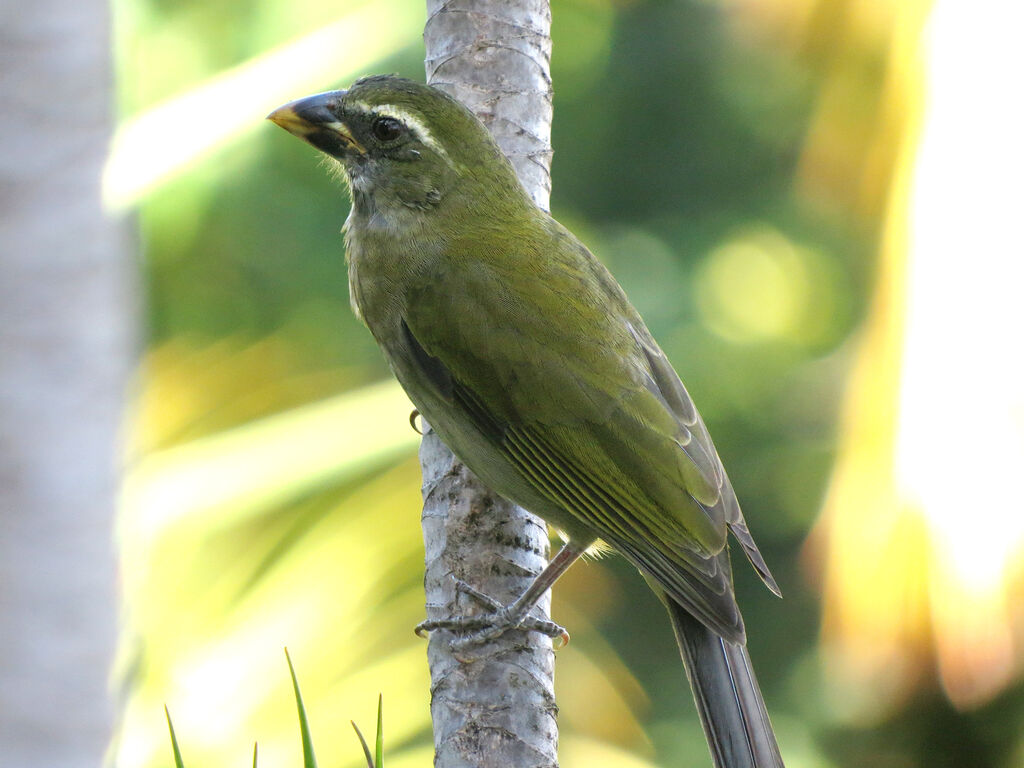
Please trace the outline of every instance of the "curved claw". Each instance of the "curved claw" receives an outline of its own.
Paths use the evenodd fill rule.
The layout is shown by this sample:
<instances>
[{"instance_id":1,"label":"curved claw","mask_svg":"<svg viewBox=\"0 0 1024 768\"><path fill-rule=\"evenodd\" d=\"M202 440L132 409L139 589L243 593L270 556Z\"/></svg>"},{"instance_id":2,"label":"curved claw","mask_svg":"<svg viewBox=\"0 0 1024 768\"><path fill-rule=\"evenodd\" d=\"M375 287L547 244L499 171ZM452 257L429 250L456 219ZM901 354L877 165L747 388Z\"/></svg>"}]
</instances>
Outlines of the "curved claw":
<instances>
[{"instance_id":1,"label":"curved claw","mask_svg":"<svg viewBox=\"0 0 1024 768\"><path fill-rule=\"evenodd\" d=\"M420 415L420 412L414 408L411 412L409 418L409 422L412 429L418 434L423 435L423 432L417 427L416 420Z\"/></svg>"},{"instance_id":2,"label":"curved claw","mask_svg":"<svg viewBox=\"0 0 1024 768\"><path fill-rule=\"evenodd\" d=\"M553 622L534 618L535 617L529 616L519 625L519 628L534 631L547 636L555 640L561 641L557 648L561 648L568 644L569 640L569 634L565 628Z\"/></svg>"}]
</instances>

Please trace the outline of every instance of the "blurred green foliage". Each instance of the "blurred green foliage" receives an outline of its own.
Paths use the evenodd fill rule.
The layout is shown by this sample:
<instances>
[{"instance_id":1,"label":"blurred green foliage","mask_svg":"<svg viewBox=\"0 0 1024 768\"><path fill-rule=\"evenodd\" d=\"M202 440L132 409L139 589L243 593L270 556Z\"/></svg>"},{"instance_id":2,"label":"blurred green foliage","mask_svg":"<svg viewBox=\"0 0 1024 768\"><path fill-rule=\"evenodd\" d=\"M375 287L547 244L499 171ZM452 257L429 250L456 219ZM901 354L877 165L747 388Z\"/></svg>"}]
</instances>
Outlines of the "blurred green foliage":
<instances>
[{"instance_id":1,"label":"blurred green foliage","mask_svg":"<svg viewBox=\"0 0 1024 768\"><path fill-rule=\"evenodd\" d=\"M978 718L954 717L933 692L922 694L900 718L869 727L845 724L831 705L821 677L814 570L801 568L801 547L819 508L835 447L836 411L851 337L866 308L878 222L846 199L800 181L818 104L828 80L827 54L787 27L786 12L810 14L812 31L829 30L828 3L609 2L604 0L554 0L553 69L555 88L553 213L583 239L617 276L685 380L716 440L754 532L787 598L777 602L739 562L736 580L756 664L789 766L1021 766L1016 744ZM158 765L165 746L149 747L154 703L168 698L182 734L206 743L208 765L242 752L246 739L260 737L262 761L275 766L275 734L282 730L280 754L291 748L287 711L274 705L278 651L286 642L300 660L313 732L328 764L352 764L351 734L333 734L331 724L366 715L380 689L391 703L390 765L425 764L429 757L425 648L410 632L422 615L416 464L412 434L406 447L334 480L296 478L282 499L256 514L218 519L232 503L163 524L156 539L145 539L132 524L145 511L128 506L122 522L127 604L120 676L126 711L117 753L122 766ZM348 208L343 188L323 171L314 152L267 126L251 131L159 187L138 206L148 332L132 439L133 460L140 463L244 424L366 387L390 375L369 335L349 311L340 229ZM574 644L558 655L564 765L608 764L706 765L704 741L663 612L635 572L615 557L573 568L556 590L554 616L573 629ZM116 37L121 108L128 116L343 14L353 6L316 0L118 0ZM876 120L884 41L866 36L851 98L860 124ZM323 87L344 87L357 75L389 71L422 80L422 43L414 38L392 56L325 80ZM220 691L199 715L188 713L200 680ZM954 760L953 736L980 745L977 760ZM403 423L409 413L397 405L376 418ZM989 712L996 717L1013 702L996 702ZM425 13L410 0L408 14Z\"/></svg>"}]
</instances>

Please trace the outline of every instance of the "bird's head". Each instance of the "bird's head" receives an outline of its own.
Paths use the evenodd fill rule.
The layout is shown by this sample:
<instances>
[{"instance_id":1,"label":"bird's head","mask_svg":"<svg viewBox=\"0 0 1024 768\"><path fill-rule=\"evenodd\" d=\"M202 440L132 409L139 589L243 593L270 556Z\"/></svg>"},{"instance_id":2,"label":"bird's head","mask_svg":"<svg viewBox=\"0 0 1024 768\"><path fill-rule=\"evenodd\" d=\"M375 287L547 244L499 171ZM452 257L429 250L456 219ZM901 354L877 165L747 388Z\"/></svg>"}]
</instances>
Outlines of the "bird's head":
<instances>
[{"instance_id":1,"label":"bird's head","mask_svg":"<svg viewBox=\"0 0 1024 768\"><path fill-rule=\"evenodd\" d=\"M499 198L521 200L526 197L511 167L482 123L462 104L436 88L393 76L375 76L358 80L350 89L321 93L285 104L269 114L267 118L341 163L350 186L355 211L384 214L434 210L451 196L463 200Z\"/></svg>"}]
</instances>

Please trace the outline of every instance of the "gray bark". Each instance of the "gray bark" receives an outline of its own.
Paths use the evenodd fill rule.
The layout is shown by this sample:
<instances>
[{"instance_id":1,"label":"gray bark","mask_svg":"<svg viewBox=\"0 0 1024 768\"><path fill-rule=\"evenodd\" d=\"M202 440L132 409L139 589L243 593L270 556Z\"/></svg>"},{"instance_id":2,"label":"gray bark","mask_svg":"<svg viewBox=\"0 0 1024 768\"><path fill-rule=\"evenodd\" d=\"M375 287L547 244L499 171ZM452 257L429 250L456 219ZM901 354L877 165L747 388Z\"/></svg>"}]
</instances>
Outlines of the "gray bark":
<instances>
[{"instance_id":1,"label":"gray bark","mask_svg":"<svg viewBox=\"0 0 1024 768\"><path fill-rule=\"evenodd\" d=\"M100 766L110 735L108 676L116 633L115 572L112 525L116 493L114 446L128 361L125 267L116 225L104 218L100 200L100 175L110 135L112 108L108 9L104 0L40 0L32 2L0 2L0 136L0 404L0 764L14 767L81 768Z\"/></svg>"},{"instance_id":2,"label":"gray bark","mask_svg":"<svg viewBox=\"0 0 1024 768\"><path fill-rule=\"evenodd\" d=\"M546 0L428 0L425 32L427 81L468 104L490 129L537 204L547 209L550 189L552 91L550 73L550 11ZM513 631L495 641L453 657L448 632L434 632L427 650L432 682L432 712L436 768L557 767L557 725L553 683L554 663L551 640L537 633ZM487 489L428 430L420 452L424 483L423 528L426 552L425 586L429 619L481 613L483 609L471 599L454 591L453 575L506 604L522 593L547 562L548 540L544 522ZM534 614L547 618L551 599L547 594Z\"/></svg>"}]
</instances>

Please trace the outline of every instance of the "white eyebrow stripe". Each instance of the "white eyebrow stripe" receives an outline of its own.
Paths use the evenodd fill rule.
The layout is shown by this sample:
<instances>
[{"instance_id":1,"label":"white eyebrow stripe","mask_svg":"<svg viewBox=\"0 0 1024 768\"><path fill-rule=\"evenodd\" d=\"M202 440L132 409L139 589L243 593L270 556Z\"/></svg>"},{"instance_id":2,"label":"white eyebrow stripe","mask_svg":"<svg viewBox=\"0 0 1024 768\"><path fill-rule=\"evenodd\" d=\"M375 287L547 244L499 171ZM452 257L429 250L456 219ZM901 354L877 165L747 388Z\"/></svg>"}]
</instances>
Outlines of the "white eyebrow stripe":
<instances>
[{"instance_id":1,"label":"white eyebrow stripe","mask_svg":"<svg viewBox=\"0 0 1024 768\"><path fill-rule=\"evenodd\" d=\"M430 147L450 163L450 158L441 144L436 141L423 122L414 114L397 105L388 104L372 105L359 101L354 102L346 102L345 106L370 114L375 114L396 119L403 123L406 127L415 132L422 143Z\"/></svg>"}]
</instances>

